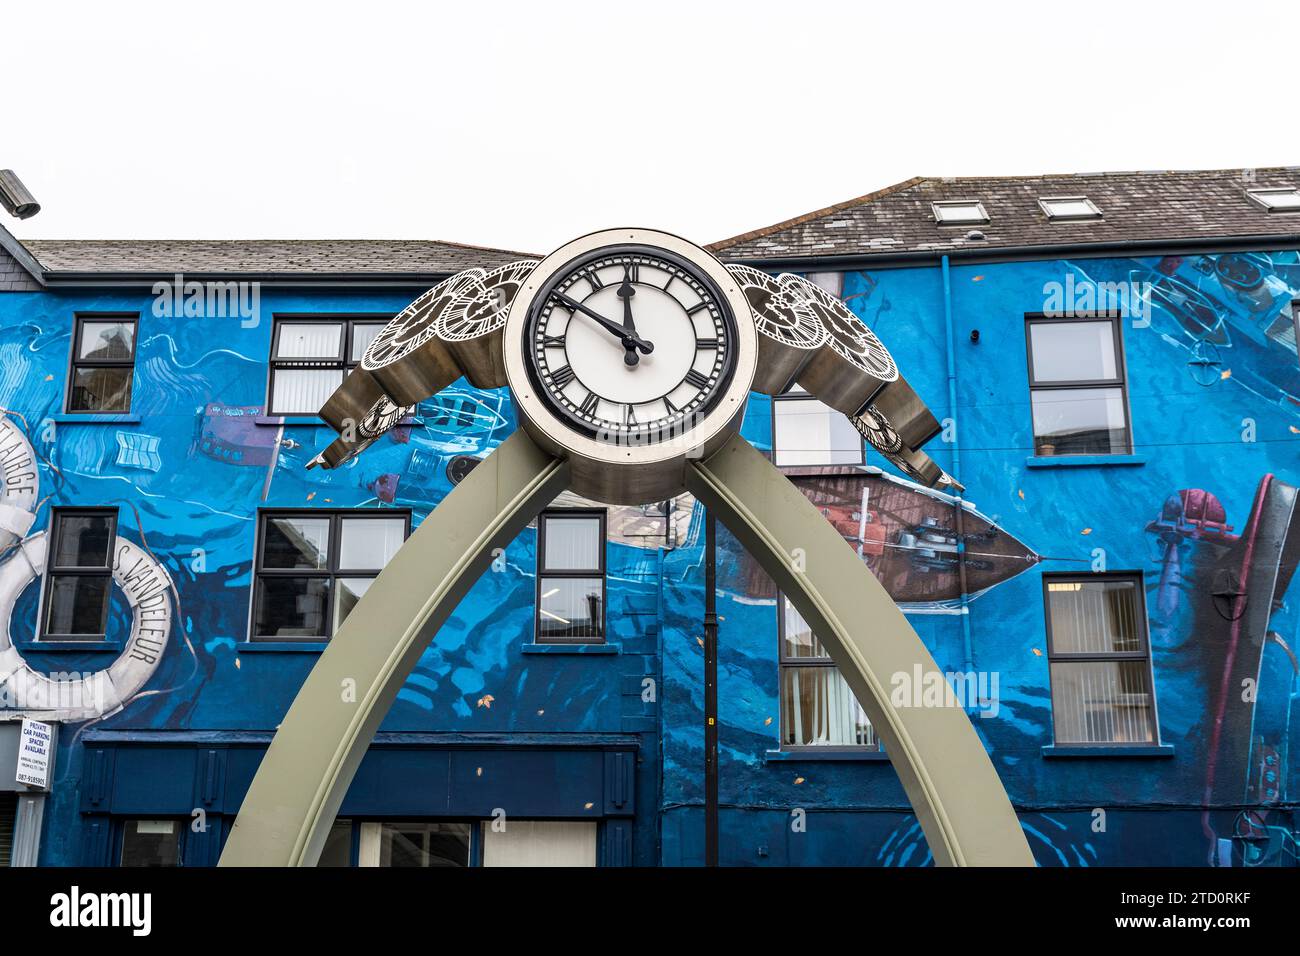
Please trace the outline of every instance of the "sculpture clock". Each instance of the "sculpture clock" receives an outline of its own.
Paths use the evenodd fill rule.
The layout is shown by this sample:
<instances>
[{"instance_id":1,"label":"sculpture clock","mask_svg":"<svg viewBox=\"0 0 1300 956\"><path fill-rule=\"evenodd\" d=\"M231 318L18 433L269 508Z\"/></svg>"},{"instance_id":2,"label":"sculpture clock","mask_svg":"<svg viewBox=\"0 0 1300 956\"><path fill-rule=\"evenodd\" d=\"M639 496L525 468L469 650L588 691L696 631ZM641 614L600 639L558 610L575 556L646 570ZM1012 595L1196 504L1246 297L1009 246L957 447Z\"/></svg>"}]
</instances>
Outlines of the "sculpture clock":
<instances>
[{"instance_id":1,"label":"sculpture clock","mask_svg":"<svg viewBox=\"0 0 1300 956\"><path fill-rule=\"evenodd\" d=\"M674 235L646 229L613 229L578 238L540 261L521 260L490 271L470 269L439 283L391 321L319 414L340 434L311 464L343 467L426 399L464 375L476 388L510 387L523 426L461 479L379 575L321 655L267 751L227 842L221 864L313 865L356 768L400 687L443 622L488 564L548 503L565 490L606 503L645 503L688 491L725 521L813 629L865 710L897 771L938 864L1033 865L1020 825L979 738L961 708L894 706L889 695L891 675L938 671L927 650L865 564L801 492L738 434L749 392L780 394L796 384L849 417L872 447L916 481L958 493L961 489L920 448L940 430L937 421L900 373L888 349L839 299L802 277L722 264L707 251Z\"/></svg>"}]
</instances>

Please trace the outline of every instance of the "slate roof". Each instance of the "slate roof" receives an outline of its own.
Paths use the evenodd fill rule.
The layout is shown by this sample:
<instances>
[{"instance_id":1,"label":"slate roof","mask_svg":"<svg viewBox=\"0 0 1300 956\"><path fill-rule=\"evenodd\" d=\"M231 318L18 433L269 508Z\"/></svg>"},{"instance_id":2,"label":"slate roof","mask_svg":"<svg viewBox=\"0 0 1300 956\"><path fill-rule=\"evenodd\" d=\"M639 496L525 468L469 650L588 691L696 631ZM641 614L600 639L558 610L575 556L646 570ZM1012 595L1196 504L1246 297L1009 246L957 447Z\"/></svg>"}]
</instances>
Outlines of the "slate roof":
<instances>
[{"instance_id":1,"label":"slate roof","mask_svg":"<svg viewBox=\"0 0 1300 956\"><path fill-rule=\"evenodd\" d=\"M1297 237L1300 233L1300 212L1269 212L1247 197L1247 189L1300 186L1300 166L1248 170L1154 171L1000 177L916 177L878 191L780 223L717 242L708 247L723 259L754 261L821 256L861 256L989 250L1088 243L1152 242L1254 237ZM1090 221L1050 221L1038 204L1039 197L1085 196L1100 208L1104 218ZM947 200L980 200L989 216L988 224L937 224L930 203ZM973 228L984 234L982 239L966 238Z\"/></svg>"},{"instance_id":2,"label":"slate roof","mask_svg":"<svg viewBox=\"0 0 1300 956\"><path fill-rule=\"evenodd\" d=\"M40 280L41 270L27 249L10 233L0 224L0 292L21 291L39 291L42 287Z\"/></svg>"},{"instance_id":3,"label":"slate roof","mask_svg":"<svg viewBox=\"0 0 1300 956\"><path fill-rule=\"evenodd\" d=\"M762 262L828 257L870 257L989 253L1091 244L1112 246L1256 239L1300 246L1300 212L1269 212L1247 197L1247 189L1300 186L1300 166L1243 170L1114 172L1004 177L918 177L796 218L715 243L710 248L723 259ZM418 240L28 240L10 250L30 273L27 251L40 265L43 278L53 282L99 277L158 278L174 274L329 279L425 279L444 276L472 266L491 268L530 254L449 242ZM1102 210L1102 220L1051 222L1038 204L1039 197L1085 196ZM988 224L939 224L934 220L932 201L980 200L990 217ZM25 287L31 280L10 263L3 280ZM983 238L968 236L977 229Z\"/></svg>"},{"instance_id":4,"label":"slate roof","mask_svg":"<svg viewBox=\"0 0 1300 956\"><path fill-rule=\"evenodd\" d=\"M169 276L175 273L236 275L337 277L344 276L448 275L473 266L493 268L529 254L449 242L416 240L34 240L23 242L51 279L81 274L105 274L139 276Z\"/></svg>"}]
</instances>

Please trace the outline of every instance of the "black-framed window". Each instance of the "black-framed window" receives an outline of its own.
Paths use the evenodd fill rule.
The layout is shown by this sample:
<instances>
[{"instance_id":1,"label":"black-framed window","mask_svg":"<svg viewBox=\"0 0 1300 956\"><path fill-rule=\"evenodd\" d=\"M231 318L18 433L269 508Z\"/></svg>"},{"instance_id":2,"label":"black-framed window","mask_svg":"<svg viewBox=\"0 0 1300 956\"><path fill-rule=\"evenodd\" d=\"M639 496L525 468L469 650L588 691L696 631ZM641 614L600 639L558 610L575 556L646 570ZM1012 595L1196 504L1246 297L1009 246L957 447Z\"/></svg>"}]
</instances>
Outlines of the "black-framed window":
<instances>
[{"instance_id":1,"label":"black-framed window","mask_svg":"<svg viewBox=\"0 0 1300 956\"><path fill-rule=\"evenodd\" d=\"M76 314L74 321L70 376L66 409L70 413L126 413L130 411L138 322L137 314Z\"/></svg>"},{"instance_id":2,"label":"black-framed window","mask_svg":"<svg viewBox=\"0 0 1300 956\"><path fill-rule=\"evenodd\" d=\"M266 510L260 513L256 560L252 640L276 640L325 641L331 637L410 533L409 511L356 509L324 510L299 511Z\"/></svg>"},{"instance_id":3,"label":"black-framed window","mask_svg":"<svg viewBox=\"0 0 1300 956\"><path fill-rule=\"evenodd\" d=\"M778 618L781 748L786 750L808 748L844 750L879 751L880 747L867 715L816 635L784 595L779 595L777 605Z\"/></svg>"},{"instance_id":4,"label":"black-framed window","mask_svg":"<svg viewBox=\"0 0 1300 956\"><path fill-rule=\"evenodd\" d=\"M1141 573L1108 573L1087 575L1045 574L1043 580L1055 743L1062 745L1148 746L1159 744L1143 580Z\"/></svg>"},{"instance_id":5,"label":"black-framed window","mask_svg":"<svg viewBox=\"0 0 1300 956\"><path fill-rule=\"evenodd\" d=\"M76 641L100 641L106 638L107 619L112 590L112 555L117 523L117 510L109 508L55 508L53 514L46 577L41 634L41 640Z\"/></svg>"},{"instance_id":6,"label":"black-framed window","mask_svg":"<svg viewBox=\"0 0 1300 956\"><path fill-rule=\"evenodd\" d=\"M542 512L538 521L536 619L535 642L540 643L603 643L605 638L606 546L606 512L602 509L555 509Z\"/></svg>"},{"instance_id":7,"label":"black-framed window","mask_svg":"<svg viewBox=\"0 0 1300 956\"><path fill-rule=\"evenodd\" d=\"M859 465L865 463L863 438L845 415L828 406L796 385L788 393L772 398L772 433L773 463L779 466L814 466Z\"/></svg>"},{"instance_id":8,"label":"black-framed window","mask_svg":"<svg viewBox=\"0 0 1300 956\"><path fill-rule=\"evenodd\" d=\"M122 867L177 867L183 864L183 835L186 829L186 821L176 818L125 818L120 821L118 832L117 864Z\"/></svg>"},{"instance_id":9,"label":"black-framed window","mask_svg":"<svg viewBox=\"0 0 1300 956\"><path fill-rule=\"evenodd\" d=\"M370 342L386 324L389 319L379 316L347 317L328 316L276 316L273 328L267 415L316 415L321 407L350 371L357 366Z\"/></svg>"},{"instance_id":10,"label":"black-framed window","mask_svg":"<svg viewBox=\"0 0 1300 956\"><path fill-rule=\"evenodd\" d=\"M1120 318L1100 315L1071 318L1026 317L1026 333L1035 456L1080 455L1128 455L1132 448Z\"/></svg>"}]
</instances>

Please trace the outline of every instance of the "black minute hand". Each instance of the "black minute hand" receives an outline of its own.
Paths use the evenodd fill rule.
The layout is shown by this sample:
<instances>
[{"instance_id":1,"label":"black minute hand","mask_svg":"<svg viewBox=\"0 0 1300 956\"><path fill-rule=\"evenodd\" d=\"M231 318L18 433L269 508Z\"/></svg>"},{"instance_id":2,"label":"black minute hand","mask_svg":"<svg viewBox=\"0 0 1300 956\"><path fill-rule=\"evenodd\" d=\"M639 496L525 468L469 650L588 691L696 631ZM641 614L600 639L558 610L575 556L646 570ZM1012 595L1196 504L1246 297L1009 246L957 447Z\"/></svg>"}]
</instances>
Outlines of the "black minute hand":
<instances>
[{"instance_id":1,"label":"black minute hand","mask_svg":"<svg viewBox=\"0 0 1300 956\"><path fill-rule=\"evenodd\" d=\"M653 343L643 340L633 332L599 314L581 303L562 293L555 291L551 295L569 309L579 311L593 319L606 330L623 341L625 347L634 346L645 354L650 354L654 349Z\"/></svg>"},{"instance_id":2,"label":"black minute hand","mask_svg":"<svg viewBox=\"0 0 1300 956\"><path fill-rule=\"evenodd\" d=\"M632 335L637 334L632 309L632 297L635 293L635 288L631 280L631 267L625 263L623 280L616 293L623 300L623 327ZM625 342L625 364L632 366L638 364L639 358L634 348L628 347Z\"/></svg>"}]
</instances>

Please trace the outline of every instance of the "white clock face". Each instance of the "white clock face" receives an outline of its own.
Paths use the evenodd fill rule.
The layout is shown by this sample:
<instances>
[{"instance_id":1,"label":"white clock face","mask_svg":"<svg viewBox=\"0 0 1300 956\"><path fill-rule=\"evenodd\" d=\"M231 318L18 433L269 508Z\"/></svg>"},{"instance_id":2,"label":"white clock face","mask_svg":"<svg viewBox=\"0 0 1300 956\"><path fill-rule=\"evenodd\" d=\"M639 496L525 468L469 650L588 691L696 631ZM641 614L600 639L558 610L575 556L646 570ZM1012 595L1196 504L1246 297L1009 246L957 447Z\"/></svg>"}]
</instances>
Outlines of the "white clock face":
<instances>
[{"instance_id":1,"label":"white clock face","mask_svg":"<svg viewBox=\"0 0 1300 956\"><path fill-rule=\"evenodd\" d=\"M730 307L706 273L682 257L651 245L601 247L566 264L539 290L530 307L524 334L524 361L543 401L569 426L589 436L637 439L648 443L687 430L709 413L729 385L735 367L736 323Z\"/></svg>"}]
</instances>

